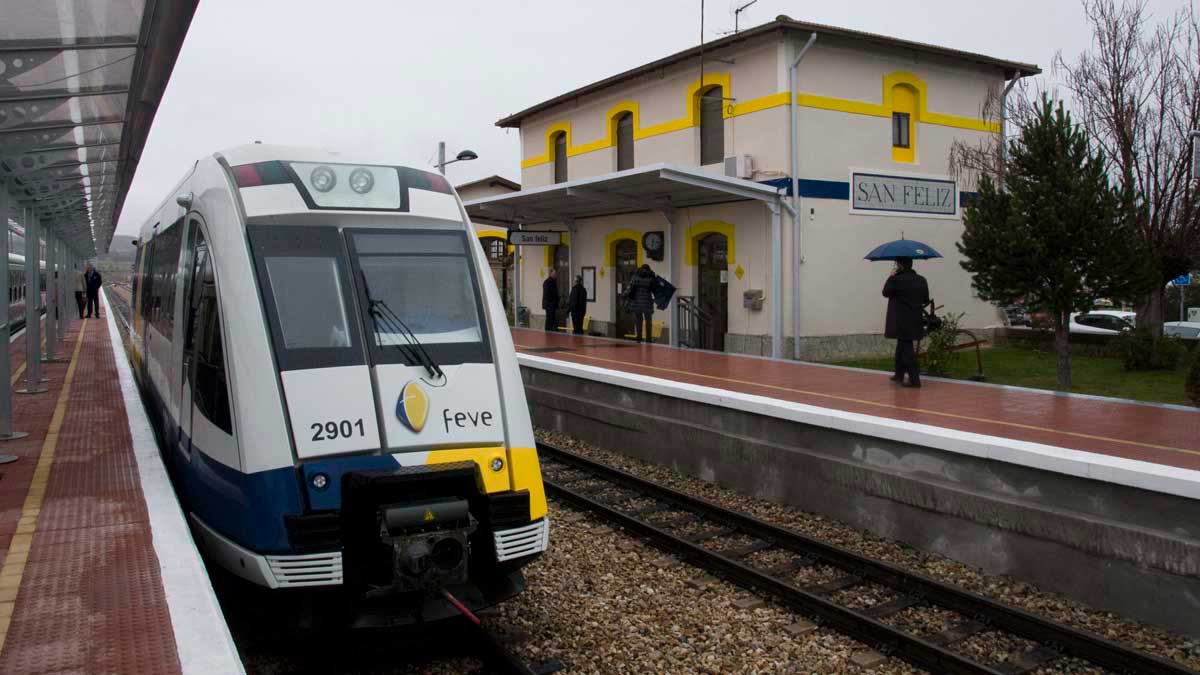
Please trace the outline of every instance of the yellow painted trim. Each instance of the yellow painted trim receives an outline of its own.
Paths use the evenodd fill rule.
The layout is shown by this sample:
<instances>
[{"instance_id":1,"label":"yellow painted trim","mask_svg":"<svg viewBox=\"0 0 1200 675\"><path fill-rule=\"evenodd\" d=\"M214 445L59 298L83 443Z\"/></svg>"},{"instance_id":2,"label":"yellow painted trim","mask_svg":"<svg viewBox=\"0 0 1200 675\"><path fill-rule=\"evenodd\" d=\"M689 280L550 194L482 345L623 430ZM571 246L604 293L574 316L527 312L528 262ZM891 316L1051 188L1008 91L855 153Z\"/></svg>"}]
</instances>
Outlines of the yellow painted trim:
<instances>
[{"instance_id":1,"label":"yellow painted trim","mask_svg":"<svg viewBox=\"0 0 1200 675\"><path fill-rule=\"evenodd\" d=\"M12 538L0 572L0 653L2 653L36 529L38 518L50 477L59 435L61 431L87 325L83 324L80 328L74 350L63 383L22 508L15 533Z\"/></svg>"},{"instance_id":2,"label":"yellow painted trim","mask_svg":"<svg viewBox=\"0 0 1200 675\"><path fill-rule=\"evenodd\" d=\"M635 101L621 101L608 110L605 137L579 146L573 144L570 122L561 121L553 124L546 130L546 153L521 160L522 169L549 163L553 154L552 139L554 132L563 131L567 134L567 153L568 157L613 147L615 143L614 117L621 112L630 111L634 116L634 139L638 140L690 128L699 125L698 99L702 91L718 85L724 87L726 96L731 97L731 76L727 73L705 73L703 90L698 79L688 85L685 99L687 108L685 116L645 127L641 124L639 103ZM984 132L999 133L999 123L966 117L929 112L926 106L926 83L911 72L897 71L884 76L882 103L876 103L801 93L797 94L797 104L803 107L878 117L890 118L892 113L892 87L898 84L910 84L918 93L918 116L921 123ZM723 116L727 118L753 113L790 104L790 94L784 91L723 106Z\"/></svg>"},{"instance_id":3,"label":"yellow painted trim","mask_svg":"<svg viewBox=\"0 0 1200 675\"><path fill-rule=\"evenodd\" d=\"M477 465L476 481L478 487L487 494L512 490L508 471L493 471L490 466L493 459L498 458L505 462L506 456L504 447L485 447L479 448L437 450L430 451L426 460L425 465L435 465L455 462L472 461Z\"/></svg>"},{"instance_id":4,"label":"yellow painted trim","mask_svg":"<svg viewBox=\"0 0 1200 675\"><path fill-rule=\"evenodd\" d=\"M714 220L706 220L694 224L687 229L686 234L687 247L685 253L685 263L689 266L697 266L697 247L699 239L709 233L719 233L725 235L727 239L727 264L732 265L736 264L736 229L734 225L724 221Z\"/></svg>"},{"instance_id":5,"label":"yellow painted trim","mask_svg":"<svg viewBox=\"0 0 1200 675\"><path fill-rule=\"evenodd\" d=\"M507 231L495 229L488 229L486 230L477 230L476 233L477 238L481 240L487 238L495 238L502 239L507 241ZM510 244L507 247L507 252L511 255L516 247Z\"/></svg>"},{"instance_id":6,"label":"yellow painted trim","mask_svg":"<svg viewBox=\"0 0 1200 675\"><path fill-rule=\"evenodd\" d=\"M523 490L529 490L530 519L535 520L546 516L548 509L536 448L510 448L509 453L510 482L514 491Z\"/></svg>"},{"instance_id":7,"label":"yellow painted trim","mask_svg":"<svg viewBox=\"0 0 1200 675\"><path fill-rule=\"evenodd\" d=\"M641 240L643 233L625 228L620 228L610 232L605 235L605 267L615 267L615 244L620 241L625 240L633 240L636 244L636 261L639 268L643 263L643 251Z\"/></svg>"},{"instance_id":8,"label":"yellow painted trim","mask_svg":"<svg viewBox=\"0 0 1200 675\"><path fill-rule=\"evenodd\" d=\"M555 246L543 246L544 267L548 270L554 266L554 258L553 258ZM570 233L565 231L562 234L563 245L570 246Z\"/></svg>"}]
</instances>

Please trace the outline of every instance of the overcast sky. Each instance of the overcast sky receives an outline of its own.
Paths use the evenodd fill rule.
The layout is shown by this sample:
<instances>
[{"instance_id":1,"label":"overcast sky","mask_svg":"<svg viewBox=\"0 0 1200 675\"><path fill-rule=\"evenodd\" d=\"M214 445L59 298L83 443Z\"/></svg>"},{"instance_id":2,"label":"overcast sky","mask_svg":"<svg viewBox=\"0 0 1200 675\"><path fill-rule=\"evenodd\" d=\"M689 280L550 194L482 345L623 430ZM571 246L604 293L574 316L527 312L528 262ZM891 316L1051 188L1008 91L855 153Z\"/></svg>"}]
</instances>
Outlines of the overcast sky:
<instances>
[{"instance_id":1,"label":"overcast sky","mask_svg":"<svg viewBox=\"0 0 1200 675\"><path fill-rule=\"evenodd\" d=\"M396 163L431 167L439 140L447 140L449 156L466 147L478 152L480 159L447 167L454 184L493 174L520 180L518 132L494 127L497 119L563 92L697 44L699 38L700 0L488 0L201 0L160 108L116 231L133 235L195 160L223 148L257 140L392 157ZM797 19L888 35L1037 64L1049 72L1056 51L1072 56L1087 48L1091 38L1076 0L1011 0L1005 3L965 3L960 0L801 2L794 0L760 0L742 14L741 28L768 22L781 13ZM733 9L748 0L706 0L705 39L714 39L733 29ZM1186 0L1149 0L1156 16L1176 11Z\"/></svg>"}]
</instances>

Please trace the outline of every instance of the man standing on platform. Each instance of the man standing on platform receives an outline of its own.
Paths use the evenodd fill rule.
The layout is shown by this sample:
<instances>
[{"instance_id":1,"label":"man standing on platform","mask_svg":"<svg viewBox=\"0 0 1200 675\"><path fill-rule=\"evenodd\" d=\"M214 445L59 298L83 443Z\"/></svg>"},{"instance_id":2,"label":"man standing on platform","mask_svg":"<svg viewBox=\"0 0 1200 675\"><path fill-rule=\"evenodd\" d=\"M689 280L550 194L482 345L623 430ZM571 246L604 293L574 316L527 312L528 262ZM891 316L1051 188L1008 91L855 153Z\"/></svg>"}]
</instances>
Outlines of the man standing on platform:
<instances>
[{"instance_id":1,"label":"man standing on platform","mask_svg":"<svg viewBox=\"0 0 1200 675\"><path fill-rule=\"evenodd\" d=\"M75 271L75 279L74 294L77 304L79 319L83 319L87 292L87 284L85 272L82 270Z\"/></svg>"},{"instance_id":2,"label":"man standing on platform","mask_svg":"<svg viewBox=\"0 0 1200 675\"><path fill-rule=\"evenodd\" d=\"M921 388L919 366L913 343L923 337L923 308L929 301L928 285L925 278L913 271L913 261L909 258L897 258L895 267L885 283L882 293L888 300L885 328L885 338L897 340L895 355L895 374L891 379L908 387ZM908 382L904 382L904 375L908 374Z\"/></svg>"},{"instance_id":3,"label":"man standing on platform","mask_svg":"<svg viewBox=\"0 0 1200 675\"><path fill-rule=\"evenodd\" d=\"M100 289L102 285L102 278L99 272L95 269L91 263L87 263L85 275L87 302L87 318L92 318L93 312L98 319L100 314L98 298Z\"/></svg>"},{"instance_id":4,"label":"man standing on platform","mask_svg":"<svg viewBox=\"0 0 1200 675\"><path fill-rule=\"evenodd\" d=\"M577 275L569 295L568 302L568 310L571 320L574 334L584 334L583 324L587 306L587 292L581 275Z\"/></svg>"},{"instance_id":5,"label":"man standing on platform","mask_svg":"<svg viewBox=\"0 0 1200 675\"><path fill-rule=\"evenodd\" d=\"M546 320L545 330L550 331L558 331L557 311L559 302L559 291L556 278L557 274L555 269L551 268L547 277L543 283L542 298L542 307L545 312Z\"/></svg>"}]
</instances>

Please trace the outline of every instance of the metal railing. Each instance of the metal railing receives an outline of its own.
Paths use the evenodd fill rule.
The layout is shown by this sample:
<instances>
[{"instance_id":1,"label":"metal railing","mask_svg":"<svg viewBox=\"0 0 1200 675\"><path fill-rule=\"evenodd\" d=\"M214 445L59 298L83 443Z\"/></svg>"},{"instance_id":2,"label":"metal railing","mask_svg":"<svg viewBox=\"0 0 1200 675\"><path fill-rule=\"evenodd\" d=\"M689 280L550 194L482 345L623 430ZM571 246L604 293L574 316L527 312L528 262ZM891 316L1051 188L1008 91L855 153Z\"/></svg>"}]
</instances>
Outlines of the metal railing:
<instances>
[{"instance_id":1,"label":"metal railing","mask_svg":"<svg viewBox=\"0 0 1200 675\"><path fill-rule=\"evenodd\" d=\"M712 320L712 315L704 310L697 304L694 296L677 296L676 303L676 326L679 331L679 346L702 349L710 348L707 343L709 339L709 327Z\"/></svg>"}]
</instances>

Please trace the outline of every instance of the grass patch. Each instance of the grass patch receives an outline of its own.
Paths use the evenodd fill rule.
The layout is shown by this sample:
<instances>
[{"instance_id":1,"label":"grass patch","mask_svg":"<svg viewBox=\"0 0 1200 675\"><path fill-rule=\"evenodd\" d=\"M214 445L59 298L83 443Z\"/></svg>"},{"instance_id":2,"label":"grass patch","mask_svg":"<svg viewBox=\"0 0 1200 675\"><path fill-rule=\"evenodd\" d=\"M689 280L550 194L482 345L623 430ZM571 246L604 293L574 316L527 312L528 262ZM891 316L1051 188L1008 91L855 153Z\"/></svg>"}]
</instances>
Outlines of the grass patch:
<instances>
[{"instance_id":1,"label":"grass patch","mask_svg":"<svg viewBox=\"0 0 1200 675\"><path fill-rule=\"evenodd\" d=\"M1072 356L1072 392L1153 402L1189 405L1184 386L1187 368L1183 367L1170 371L1126 372L1120 359L1085 356ZM1054 390L1056 383L1056 361L1053 353L1007 347L983 349L983 362L986 381L990 383ZM950 377L965 380L976 373L976 364L974 351L960 352L950 366ZM844 360L836 365L886 371L893 370L893 358Z\"/></svg>"}]
</instances>

